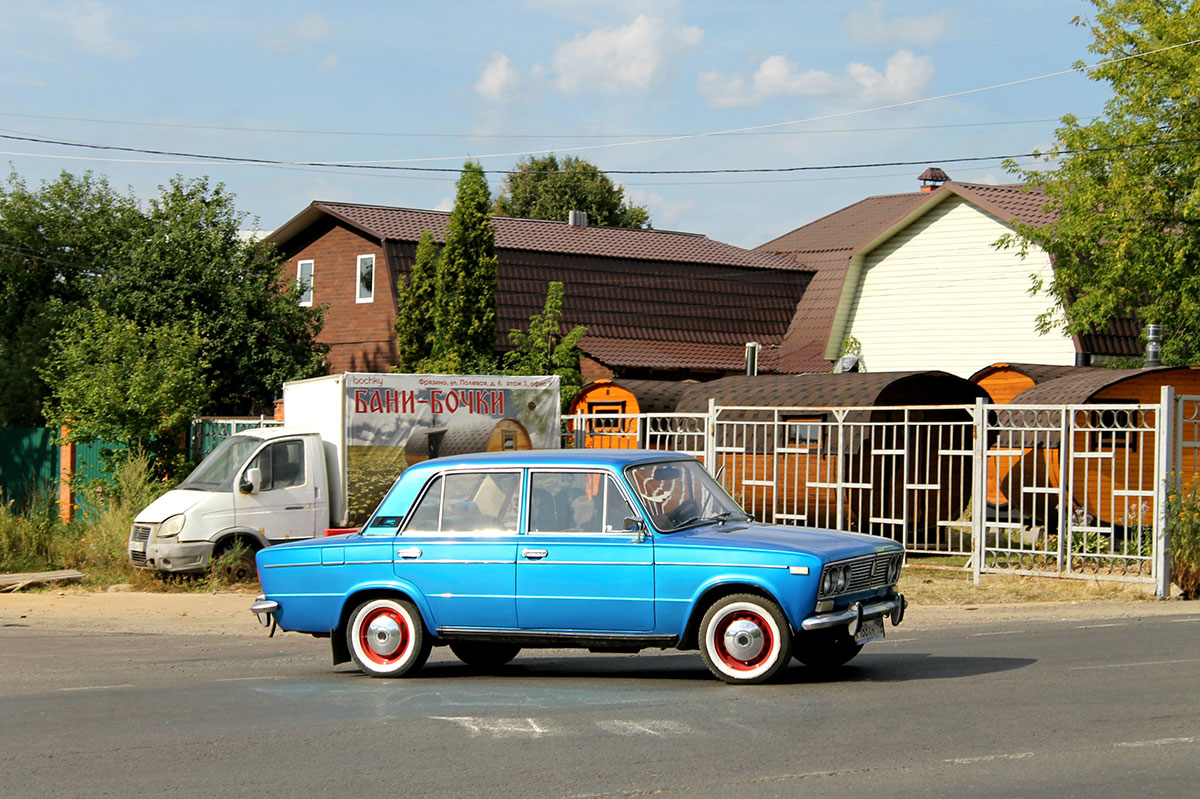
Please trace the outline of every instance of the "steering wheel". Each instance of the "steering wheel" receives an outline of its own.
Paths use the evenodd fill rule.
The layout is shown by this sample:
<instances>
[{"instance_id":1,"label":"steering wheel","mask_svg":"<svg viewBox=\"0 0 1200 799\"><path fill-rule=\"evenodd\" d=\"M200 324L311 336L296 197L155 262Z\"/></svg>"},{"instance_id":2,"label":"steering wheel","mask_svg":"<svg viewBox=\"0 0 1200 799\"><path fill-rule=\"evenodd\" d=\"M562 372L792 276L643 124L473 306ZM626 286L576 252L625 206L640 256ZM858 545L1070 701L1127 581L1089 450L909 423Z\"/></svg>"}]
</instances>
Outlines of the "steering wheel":
<instances>
[{"instance_id":1,"label":"steering wheel","mask_svg":"<svg viewBox=\"0 0 1200 799\"><path fill-rule=\"evenodd\" d=\"M680 503L680 504L668 514L669 519L678 526L699 516L700 504L694 498L690 498Z\"/></svg>"}]
</instances>

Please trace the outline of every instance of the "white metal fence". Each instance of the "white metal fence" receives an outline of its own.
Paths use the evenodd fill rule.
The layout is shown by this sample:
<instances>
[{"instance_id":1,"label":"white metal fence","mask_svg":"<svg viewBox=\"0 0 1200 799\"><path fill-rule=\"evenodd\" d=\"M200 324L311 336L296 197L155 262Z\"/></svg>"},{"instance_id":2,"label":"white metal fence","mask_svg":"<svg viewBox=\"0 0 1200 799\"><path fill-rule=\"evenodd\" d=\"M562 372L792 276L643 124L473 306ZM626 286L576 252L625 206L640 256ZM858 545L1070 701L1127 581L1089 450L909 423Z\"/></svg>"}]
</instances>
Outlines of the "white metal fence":
<instances>
[{"instance_id":1,"label":"white metal fence","mask_svg":"<svg viewBox=\"0 0 1200 799\"><path fill-rule=\"evenodd\" d=\"M876 407L772 407L710 406L707 414L578 415L564 418L564 446L661 449L688 452L703 460L735 498L756 518L770 522L855 530L900 540L911 553L962 556L977 575L997 572L1143 582L1165 594L1165 490L1170 474L1193 476L1200 465L1200 397L1177 398L1166 388L1160 405L1109 404L1048 406L989 405Z\"/></svg>"}]
</instances>

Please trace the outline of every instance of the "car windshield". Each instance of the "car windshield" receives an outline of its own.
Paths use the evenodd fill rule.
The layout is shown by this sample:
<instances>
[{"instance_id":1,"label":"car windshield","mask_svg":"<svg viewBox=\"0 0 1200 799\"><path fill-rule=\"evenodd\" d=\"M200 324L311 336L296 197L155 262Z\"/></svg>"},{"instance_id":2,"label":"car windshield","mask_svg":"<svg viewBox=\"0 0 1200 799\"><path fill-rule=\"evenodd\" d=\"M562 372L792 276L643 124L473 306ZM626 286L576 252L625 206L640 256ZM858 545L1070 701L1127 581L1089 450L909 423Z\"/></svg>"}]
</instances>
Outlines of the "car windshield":
<instances>
[{"instance_id":1,"label":"car windshield","mask_svg":"<svg viewBox=\"0 0 1200 799\"><path fill-rule=\"evenodd\" d=\"M696 460L681 460L643 464L628 468L628 476L655 528L663 532L669 532L705 523L721 523L732 520L739 521L750 518Z\"/></svg>"},{"instance_id":2,"label":"car windshield","mask_svg":"<svg viewBox=\"0 0 1200 799\"><path fill-rule=\"evenodd\" d=\"M225 440L196 467L178 487L184 489L207 491L218 491L227 483L231 485L235 474L257 448L263 443L261 439L247 436L231 436Z\"/></svg>"}]
</instances>

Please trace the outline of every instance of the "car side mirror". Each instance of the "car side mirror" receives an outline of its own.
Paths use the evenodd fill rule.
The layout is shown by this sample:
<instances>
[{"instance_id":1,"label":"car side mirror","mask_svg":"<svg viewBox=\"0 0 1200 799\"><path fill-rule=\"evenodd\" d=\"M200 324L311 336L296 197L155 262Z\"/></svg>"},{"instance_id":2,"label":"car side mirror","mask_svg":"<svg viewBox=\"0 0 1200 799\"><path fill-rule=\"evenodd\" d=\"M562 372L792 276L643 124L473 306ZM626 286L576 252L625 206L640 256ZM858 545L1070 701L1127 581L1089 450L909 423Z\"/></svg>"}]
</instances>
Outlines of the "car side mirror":
<instances>
[{"instance_id":1,"label":"car side mirror","mask_svg":"<svg viewBox=\"0 0 1200 799\"><path fill-rule=\"evenodd\" d=\"M245 470L239 484L239 491L244 494L258 494L261 488L262 480L261 468L253 467Z\"/></svg>"},{"instance_id":2,"label":"car side mirror","mask_svg":"<svg viewBox=\"0 0 1200 799\"><path fill-rule=\"evenodd\" d=\"M633 534L638 542L645 540L647 527L644 520L638 517L631 516L624 519L624 528L623 532Z\"/></svg>"}]
</instances>

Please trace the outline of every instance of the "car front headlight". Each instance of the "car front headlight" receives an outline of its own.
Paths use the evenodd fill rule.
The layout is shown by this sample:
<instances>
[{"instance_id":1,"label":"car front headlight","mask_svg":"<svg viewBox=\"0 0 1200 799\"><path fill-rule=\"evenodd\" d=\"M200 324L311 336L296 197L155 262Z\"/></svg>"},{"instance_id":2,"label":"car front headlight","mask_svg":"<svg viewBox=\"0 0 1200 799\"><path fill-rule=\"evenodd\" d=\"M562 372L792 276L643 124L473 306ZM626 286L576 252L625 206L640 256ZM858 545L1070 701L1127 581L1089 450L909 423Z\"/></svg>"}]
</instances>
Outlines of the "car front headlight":
<instances>
[{"instance_id":1,"label":"car front headlight","mask_svg":"<svg viewBox=\"0 0 1200 799\"><path fill-rule=\"evenodd\" d=\"M157 538L175 538L182 530L185 523L185 517L182 513L167 518L161 525L157 534Z\"/></svg>"}]
</instances>

